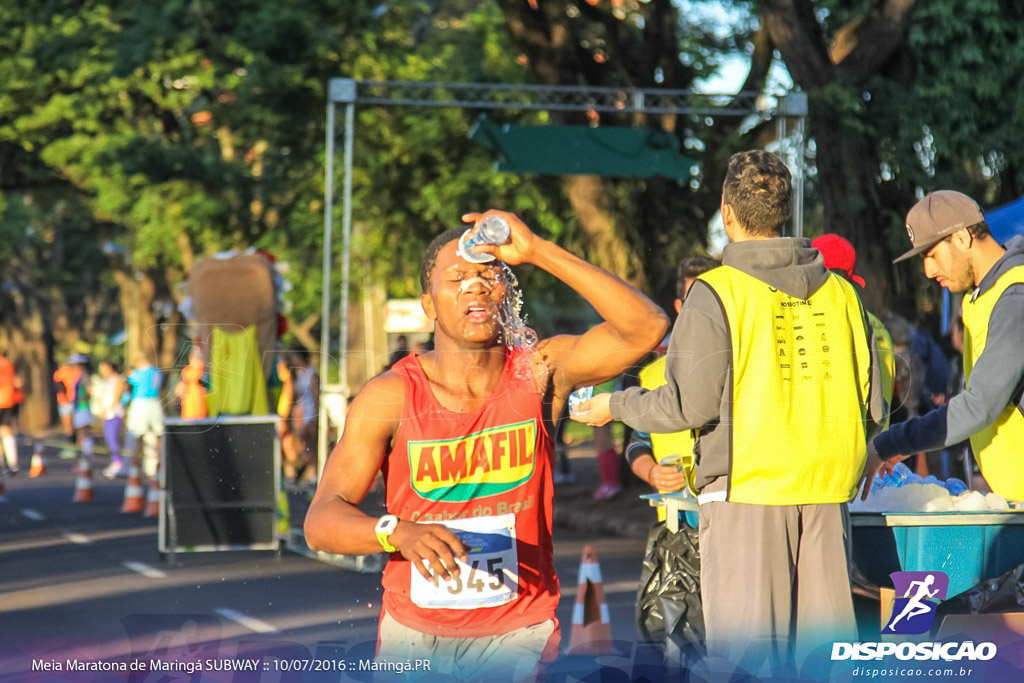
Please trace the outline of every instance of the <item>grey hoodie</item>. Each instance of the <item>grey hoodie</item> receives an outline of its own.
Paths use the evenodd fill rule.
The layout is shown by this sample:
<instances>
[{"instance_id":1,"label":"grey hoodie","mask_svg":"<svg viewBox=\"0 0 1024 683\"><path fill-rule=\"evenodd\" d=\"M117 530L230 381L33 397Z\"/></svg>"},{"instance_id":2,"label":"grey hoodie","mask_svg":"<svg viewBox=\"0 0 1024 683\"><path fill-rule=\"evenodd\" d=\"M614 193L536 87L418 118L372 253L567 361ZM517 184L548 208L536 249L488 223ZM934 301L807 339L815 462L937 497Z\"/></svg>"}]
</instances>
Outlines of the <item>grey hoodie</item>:
<instances>
[{"instance_id":1,"label":"grey hoodie","mask_svg":"<svg viewBox=\"0 0 1024 683\"><path fill-rule=\"evenodd\" d=\"M1007 405L1014 403L1024 411L1024 355L1020 348L1024 338L1024 284L1017 283L1008 287L996 303L991 313L985 349L974 365L966 390L955 396L947 403L920 417L895 425L875 439L874 445L882 459L937 449L963 441L993 422ZM985 275L976 290L971 294L972 300L992 288L1001 275L1011 268L1024 264L1024 236L1016 236L1006 244L1006 252Z\"/></svg>"},{"instance_id":2,"label":"grey hoodie","mask_svg":"<svg viewBox=\"0 0 1024 683\"><path fill-rule=\"evenodd\" d=\"M725 489L725 479L708 489L708 485L729 472L730 440L729 430L719 424L720 416L731 414L726 387L732 387L731 341L721 306L710 287L698 280L689 293L674 326L667 354L666 373L667 384L650 391L639 388L614 393L609 401L612 416L639 430L652 433L668 433L700 427L699 454L695 485L699 491ZM791 296L805 300L820 288L830 276L818 251L810 246L809 240L798 238L778 238L727 244L723 254L723 264L734 267ZM873 362L871 405L872 422L880 425L886 409L877 372L878 363ZM872 343L872 359L877 356Z\"/></svg>"}]
</instances>

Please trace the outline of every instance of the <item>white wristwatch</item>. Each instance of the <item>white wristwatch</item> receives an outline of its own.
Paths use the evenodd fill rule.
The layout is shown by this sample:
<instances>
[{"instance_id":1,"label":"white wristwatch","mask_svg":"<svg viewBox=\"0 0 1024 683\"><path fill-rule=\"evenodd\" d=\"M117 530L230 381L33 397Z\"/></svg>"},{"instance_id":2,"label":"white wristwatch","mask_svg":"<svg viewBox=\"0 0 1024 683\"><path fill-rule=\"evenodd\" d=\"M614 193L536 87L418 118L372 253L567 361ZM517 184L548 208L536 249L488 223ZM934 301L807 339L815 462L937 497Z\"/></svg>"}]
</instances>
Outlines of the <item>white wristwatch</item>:
<instances>
[{"instance_id":1,"label":"white wristwatch","mask_svg":"<svg viewBox=\"0 0 1024 683\"><path fill-rule=\"evenodd\" d=\"M395 552L399 549L389 542L389 537L395 530L400 520L397 516L388 514L379 518L375 527L375 531L378 541L385 552L391 553Z\"/></svg>"}]
</instances>

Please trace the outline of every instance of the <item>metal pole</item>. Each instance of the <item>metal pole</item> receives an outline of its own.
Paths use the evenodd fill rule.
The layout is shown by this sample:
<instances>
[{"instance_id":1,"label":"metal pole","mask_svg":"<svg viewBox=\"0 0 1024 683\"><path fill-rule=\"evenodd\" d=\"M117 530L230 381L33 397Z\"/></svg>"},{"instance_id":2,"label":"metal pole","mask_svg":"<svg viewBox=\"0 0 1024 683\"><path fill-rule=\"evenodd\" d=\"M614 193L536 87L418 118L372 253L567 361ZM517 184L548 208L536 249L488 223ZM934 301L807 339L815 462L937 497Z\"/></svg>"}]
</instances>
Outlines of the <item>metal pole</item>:
<instances>
[{"instance_id":1,"label":"metal pole","mask_svg":"<svg viewBox=\"0 0 1024 683\"><path fill-rule=\"evenodd\" d=\"M348 323L350 280L350 262L352 219L352 173L354 134L353 135L355 102L346 103L345 120L345 176L343 190L344 201L343 214L343 250L339 332L340 375L339 380L343 401L347 402L350 392L348 377L348 338L349 334Z\"/></svg>"},{"instance_id":2,"label":"metal pole","mask_svg":"<svg viewBox=\"0 0 1024 683\"><path fill-rule=\"evenodd\" d=\"M319 405L317 472L319 481L326 462L329 430L327 406L324 389L325 384L329 383L330 311L330 283L332 268L333 196L335 111L335 102L329 98L327 109L326 132L324 235L322 269L321 344L320 363L321 391Z\"/></svg>"},{"instance_id":3,"label":"metal pole","mask_svg":"<svg viewBox=\"0 0 1024 683\"><path fill-rule=\"evenodd\" d=\"M807 93L796 91L779 98L776 112L777 122L777 136L780 147L780 157L793 168L793 212L794 236L803 237L803 212L805 171L804 156L804 138L807 118L809 111ZM791 116L796 123L793 138L786 137L787 123ZM788 161L790 152L794 152L792 162ZM796 149L790 150L790 144Z\"/></svg>"},{"instance_id":4,"label":"metal pole","mask_svg":"<svg viewBox=\"0 0 1024 683\"><path fill-rule=\"evenodd\" d=\"M778 147L778 156L784 164L788 164L788 140L786 135L787 125L787 120L785 116L780 114L776 116L776 135ZM782 230L785 231L785 225ZM784 231L782 236L785 236Z\"/></svg>"},{"instance_id":5,"label":"metal pole","mask_svg":"<svg viewBox=\"0 0 1024 683\"><path fill-rule=\"evenodd\" d=\"M796 118L795 151L795 166L796 172L794 182L794 217L795 237L803 237L804 209L805 163L804 155L806 119L803 115Z\"/></svg>"}]
</instances>

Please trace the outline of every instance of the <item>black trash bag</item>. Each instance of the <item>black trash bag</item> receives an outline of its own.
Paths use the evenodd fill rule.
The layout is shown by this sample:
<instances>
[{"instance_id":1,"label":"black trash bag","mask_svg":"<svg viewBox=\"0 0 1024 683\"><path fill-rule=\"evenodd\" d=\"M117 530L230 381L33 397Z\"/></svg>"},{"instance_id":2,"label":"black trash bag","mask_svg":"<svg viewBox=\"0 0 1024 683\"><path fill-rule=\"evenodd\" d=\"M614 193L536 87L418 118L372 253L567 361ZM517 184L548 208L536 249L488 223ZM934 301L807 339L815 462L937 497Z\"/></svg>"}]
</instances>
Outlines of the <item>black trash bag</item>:
<instances>
[{"instance_id":1,"label":"black trash bag","mask_svg":"<svg viewBox=\"0 0 1024 683\"><path fill-rule=\"evenodd\" d=\"M637 597L635 615L640 636L648 642L661 643L665 648L667 658L678 658L681 665L706 656L704 623L700 595L700 557L698 543L698 531L682 524L677 533L671 533L663 522L653 527L649 533Z\"/></svg>"},{"instance_id":2,"label":"black trash bag","mask_svg":"<svg viewBox=\"0 0 1024 683\"><path fill-rule=\"evenodd\" d=\"M1024 612L1024 563L998 577L983 580L979 584L940 604L936 611L935 628L937 629L945 616L955 614L983 614L1013 612Z\"/></svg>"}]
</instances>

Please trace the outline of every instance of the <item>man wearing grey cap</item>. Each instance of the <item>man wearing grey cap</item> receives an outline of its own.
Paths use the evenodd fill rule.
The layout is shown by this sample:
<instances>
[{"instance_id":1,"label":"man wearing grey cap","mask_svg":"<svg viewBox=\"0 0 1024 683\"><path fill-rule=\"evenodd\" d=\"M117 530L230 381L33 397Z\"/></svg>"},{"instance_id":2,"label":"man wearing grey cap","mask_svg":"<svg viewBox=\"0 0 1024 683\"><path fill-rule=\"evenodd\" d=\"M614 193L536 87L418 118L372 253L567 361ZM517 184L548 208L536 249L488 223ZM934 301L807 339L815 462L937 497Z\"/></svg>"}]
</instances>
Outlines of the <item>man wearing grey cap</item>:
<instances>
[{"instance_id":1,"label":"man wearing grey cap","mask_svg":"<svg viewBox=\"0 0 1024 683\"><path fill-rule=\"evenodd\" d=\"M881 461L955 444L969 438L982 472L994 492L1012 501L1024 499L1024 359L1020 347L1024 339L1024 237L1016 236L1003 247L995 241L976 202L962 193L946 190L930 193L908 212L906 227L913 248L895 261L900 261L920 254L924 259L924 274L953 293L970 292L962 302L965 331L964 354L966 389L943 405L922 416L897 425L876 437L870 445L862 498L866 498Z\"/></svg>"}]
</instances>

